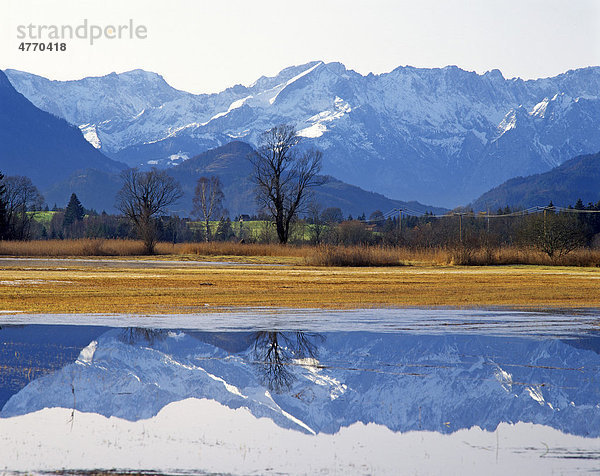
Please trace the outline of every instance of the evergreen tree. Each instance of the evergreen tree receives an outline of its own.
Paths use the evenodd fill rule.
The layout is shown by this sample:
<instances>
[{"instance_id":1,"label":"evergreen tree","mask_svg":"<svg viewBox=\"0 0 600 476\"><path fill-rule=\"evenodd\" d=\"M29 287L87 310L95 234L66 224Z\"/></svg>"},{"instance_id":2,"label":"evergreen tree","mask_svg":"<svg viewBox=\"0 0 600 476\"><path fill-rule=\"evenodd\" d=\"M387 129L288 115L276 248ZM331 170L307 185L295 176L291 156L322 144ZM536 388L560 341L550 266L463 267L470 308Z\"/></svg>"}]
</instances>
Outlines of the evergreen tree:
<instances>
[{"instance_id":1,"label":"evergreen tree","mask_svg":"<svg viewBox=\"0 0 600 476\"><path fill-rule=\"evenodd\" d=\"M222 241L226 241L230 239L235 236L229 217L226 218L222 217L218 224L216 232L216 236L217 240Z\"/></svg>"},{"instance_id":2,"label":"evergreen tree","mask_svg":"<svg viewBox=\"0 0 600 476\"><path fill-rule=\"evenodd\" d=\"M85 211L81 203L77 197L75 193L72 193L68 204L65 211L63 226L67 227L74 223L83 219L85 214Z\"/></svg>"}]
</instances>

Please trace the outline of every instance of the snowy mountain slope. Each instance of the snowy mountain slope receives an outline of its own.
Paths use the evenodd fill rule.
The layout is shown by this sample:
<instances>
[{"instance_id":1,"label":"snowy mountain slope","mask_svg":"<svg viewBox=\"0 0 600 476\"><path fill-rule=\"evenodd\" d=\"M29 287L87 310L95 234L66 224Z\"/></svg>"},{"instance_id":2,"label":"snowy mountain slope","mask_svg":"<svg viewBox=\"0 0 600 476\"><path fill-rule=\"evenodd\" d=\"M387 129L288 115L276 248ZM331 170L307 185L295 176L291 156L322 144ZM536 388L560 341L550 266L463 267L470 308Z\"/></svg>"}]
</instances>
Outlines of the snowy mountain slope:
<instances>
[{"instance_id":1,"label":"snowy mountain slope","mask_svg":"<svg viewBox=\"0 0 600 476\"><path fill-rule=\"evenodd\" d=\"M63 118L89 132L93 143L109 153L137 144L151 144L185 132L190 129L207 124L242 105L247 91L244 86L236 86L217 94L195 95L177 90L168 85L159 74L138 70L118 74L114 73L101 77L92 77L71 81L52 81L42 77L14 70L6 70L11 82L19 85L18 90L27 97L38 107ZM296 66L281 72L277 78L260 78L252 89L265 89L253 102L267 101L280 90L282 86L299 74Z\"/></svg>"},{"instance_id":2,"label":"snowy mountain slope","mask_svg":"<svg viewBox=\"0 0 600 476\"><path fill-rule=\"evenodd\" d=\"M0 170L6 175L26 175L44 192L56 181L83 168L103 169L106 173L118 173L127 166L110 159L94 148L84 138L80 130L62 119L37 108L21 94L17 92L3 72L0 70Z\"/></svg>"},{"instance_id":3,"label":"snowy mountain slope","mask_svg":"<svg viewBox=\"0 0 600 476\"><path fill-rule=\"evenodd\" d=\"M136 421L155 415L168 403L191 397L213 399L231 408L247 408L256 416L268 417L280 426L307 433L334 433L357 422L382 424L394 431L427 430L448 433L474 426L493 431L500 422L530 422L551 426L564 432L596 438L600 433L600 395L596 384L600 359L597 340L578 347L576 342L555 339L511 338L458 335L413 335L348 332L319 335L298 333L260 333L253 342L245 333L218 334L232 351L220 346L219 339L192 332L112 329L89 344L81 353L77 361L52 374L36 379L9 400L0 414L4 418L28 413L47 407L63 407ZM278 338L280 360L264 366L265 347ZM283 382L278 392L272 387L275 378Z\"/></svg>"},{"instance_id":4,"label":"snowy mountain slope","mask_svg":"<svg viewBox=\"0 0 600 476\"><path fill-rule=\"evenodd\" d=\"M237 138L255 145L261 132L279 123L293 123L307 140L324 151L324 171L343 180L397 199L413 199L448 206L464 203L513 176L542 172L578 154L597 152L600 148L600 136L595 132L600 124L600 68L594 67L570 71L555 77L536 80L505 79L497 69L481 75L451 66L439 69L400 67L388 73L363 76L338 63L316 62L285 69L273 78L262 77L250 86L238 85L216 94L194 95L173 89L157 74L138 71L67 82L50 81L26 73L10 70L6 73L15 86L35 104L81 127L89 141L114 158L135 165L154 160L158 166L170 163L172 156L189 157Z\"/></svg>"},{"instance_id":5,"label":"snowy mountain slope","mask_svg":"<svg viewBox=\"0 0 600 476\"><path fill-rule=\"evenodd\" d=\"M495 168L494 164L501 164L507 177L524 176L540 172L540 160L544 171L557 166L577 155L581 155L582 151L595 152L600 151L600 134L597 133L600 119L600 98L571 97L563 93L557 94L550 98L547 97L529 109L521 106L508 112L497 128L497 135L490 143L483 158L477 165L477 175L484 176L494 172Z\"/></svg>"}]
</instances>

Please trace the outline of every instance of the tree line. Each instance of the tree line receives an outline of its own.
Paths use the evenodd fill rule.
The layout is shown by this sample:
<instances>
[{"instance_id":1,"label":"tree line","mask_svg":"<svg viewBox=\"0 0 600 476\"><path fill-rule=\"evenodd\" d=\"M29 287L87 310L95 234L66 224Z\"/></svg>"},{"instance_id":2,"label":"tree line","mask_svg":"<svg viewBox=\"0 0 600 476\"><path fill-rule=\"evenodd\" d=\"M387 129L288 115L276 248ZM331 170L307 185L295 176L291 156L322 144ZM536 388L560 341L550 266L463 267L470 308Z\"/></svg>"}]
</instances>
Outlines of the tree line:
<instances>
[{"instance_id":1,"label":"tree line","mask_svg":"<svg viewBox=\"0 0 600 476\"><path fill-rule=\"evenodd\" d=\"M186 221L176 217L169 217L169 207L179 201L183 195L180 185L164 171L154 169L144 172L134 168L122 172L122 187L116 196L116 207L121 213L120 217L88 213L87 220L85 211L77 196L73 193L63 213L53 216L48 230L44 225L39 228L39 238L58 238L103 235L107 237L137 237L143 241L146 253L152 254L157 242L170 234L173 240L190 240L202 238L209 242L213 237L210 221L219 220L219 225L214 235L220 239L228 239L235 236L227 212L223 207L224 197L219 177L202 177L198 179L193 200L192 216L201 219L205 229L193 231L185 225ZM269 130L262 135L259 147L249 158L254 168L253 178L256 186L256 198L263 211L274 224L280 243L288 243L291 226L304 210L309 198L311 189L324 181L319 175L321 167L321 151L299 148L300 138L292 126L280 125ZM38 234L32 228L34 212L41 209L44 199L28 177L2 177L0 181L0 239L26 240Z\"/></svg>"},{"instance_id":2,"label":"tree line","mask_svg":"<svg viewBox=\"0 0 600 476\"><path fill-rule=\"evenodd\" d=\"M510 209L498 210L493 219L475 214L468 210L457 210L455 214L443 217L429 215L386 218L379 209L368 216L344 217L340 208L322 208L312 200L312 190L325 182L320 175L322 156L320 151L300 147L300 138L292 126L280 125L264 133L256 151L248 158L253 166L253 175L260 212L253 218L261 223L259 229L251 229L241 220L230 220L228 211L223 207L224 197L222 185L218 176L200 177L197 181L192 202L192 216L196 221L169 214L169 208L183 197L180 185L164 171L130 169L122 173L122 187L116 198L116 207L122 214L114 215L86 210L74 193L63 210L56 210L50 221L43 224L35 218L35 212L43 209L45 199L27 177L5 177L0 174L0 239L11 240L81 238L137 238L143 241L147 253L152 254L157 241L173 242L227 240L292 243L334 244L339 245L369 244L398 245L417 248L445 247L480 248L516 245L535 246L552 258L561 256L578 247L599 245L600 213L567 213L556 210L552 203L540 214L517 213ZM600 203L584 205L580 199L571 209L575 212L600 212Z\"/></svg>"}]
</instances>

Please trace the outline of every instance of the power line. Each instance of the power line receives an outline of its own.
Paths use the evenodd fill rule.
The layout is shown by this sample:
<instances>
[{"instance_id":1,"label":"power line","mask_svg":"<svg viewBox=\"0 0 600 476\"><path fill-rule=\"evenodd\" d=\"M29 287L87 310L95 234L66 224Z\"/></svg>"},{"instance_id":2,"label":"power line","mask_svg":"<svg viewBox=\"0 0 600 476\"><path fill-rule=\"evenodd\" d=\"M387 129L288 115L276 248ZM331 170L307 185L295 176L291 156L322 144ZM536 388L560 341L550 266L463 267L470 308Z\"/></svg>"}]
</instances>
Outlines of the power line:
<instances>
[{"instance_id":1,"label":"power line","mask_svg":"<svg viewBox=\"0 0 600 476\"><path fill-rule=\"evenodd\" d=\"M453 211L443 214L427 214L408 208L394 208L383 214L381 218L366 220L372 223L385 221L389 219L394 218L398 215L404 214L408 216L431 218L466 217L481 218L502 218L519 217L551 211L558 213L591 214L599 214L600 210L595 210L577 209L564 207L548 206L535 206L525 209L504 214L493 214L486 212L460 211Z\"/></svg>"}]
</instances>

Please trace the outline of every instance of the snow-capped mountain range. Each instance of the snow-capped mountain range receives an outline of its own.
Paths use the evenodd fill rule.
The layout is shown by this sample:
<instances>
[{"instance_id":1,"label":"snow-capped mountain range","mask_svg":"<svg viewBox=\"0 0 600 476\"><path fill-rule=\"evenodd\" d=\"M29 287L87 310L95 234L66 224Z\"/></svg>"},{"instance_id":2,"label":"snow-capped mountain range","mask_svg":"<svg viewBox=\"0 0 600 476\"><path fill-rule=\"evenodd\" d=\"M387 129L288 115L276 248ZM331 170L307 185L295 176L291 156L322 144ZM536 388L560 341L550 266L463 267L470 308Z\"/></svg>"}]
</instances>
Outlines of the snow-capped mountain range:
<instances>
[{"instance_id":1,"label":"snow-capped mountain range","mask_svg":"<svg viewBox=\"0 0 600 476\"><path fill-rule=\"evenodd\" d=\"M597 380L600 357L597 351L597 339L570 340L474 335L423 335L353 332L316 334L263 332L261 337L250 333L199 333L192 331L154 331L146 329L112 329L101 335L82 350L76 361L53 373L34 380L9 399L0 414L3 418L30 413L45 408L62 407L135 421L152 417L168 404L188 398L212 399L231 408L247 408L254 416L270 418L279 426L310 434L325 433L332 434L357 422L380 424L399 432L424 430L448 433L474 426L493 432L499 423L531 422L546 425L568 433L597 438L600 434L600 412ZM265 367L262 350L276 339L281 358ZM285 385L277 390L271 385L278 372L286 372ZM309 353L300 351L302 346L313 349Z\"/></svg>"},{"instance_id":2,"label":"snow-capped mountain range","mask_svg":"<svg viewBox=\"0 0 600 476\"><path fill-rule=\"evenodd\" d=\"M11 70L5 71L14 87L38 107L63 118L80 128L87 140L111 158L133 165L163 165L175 163L232 140L242 140L256 146L262 132L279 123L293 123L308 143L324 150L324 173L396 199L413 199L447 207L467 203L489 189L515 176L543 172L577 155L600 151L600 66L569 71L556 77L533 80L505 79L497 69L481 75L452 66L435 69L399 67L388 73L364 76L340 64L317 61L285 69L273 77L262 77L250 86L237 85L215 94L192 94L174 89L158 74L139 70L72 81L53 81L27 73Z\"/></svg>"}]
</instances>

